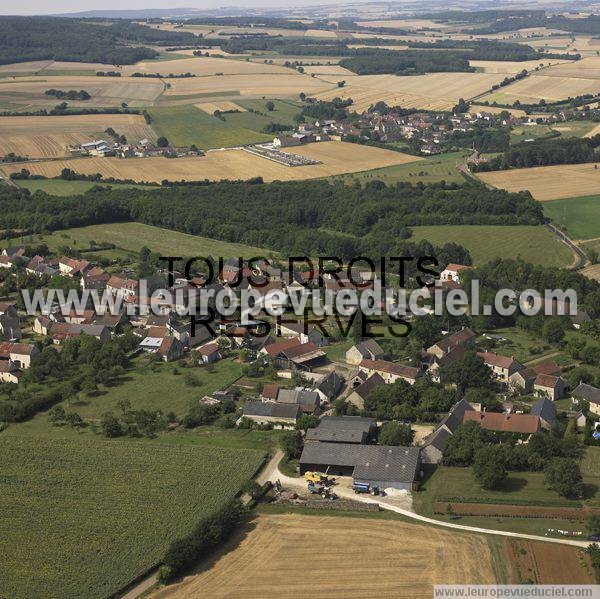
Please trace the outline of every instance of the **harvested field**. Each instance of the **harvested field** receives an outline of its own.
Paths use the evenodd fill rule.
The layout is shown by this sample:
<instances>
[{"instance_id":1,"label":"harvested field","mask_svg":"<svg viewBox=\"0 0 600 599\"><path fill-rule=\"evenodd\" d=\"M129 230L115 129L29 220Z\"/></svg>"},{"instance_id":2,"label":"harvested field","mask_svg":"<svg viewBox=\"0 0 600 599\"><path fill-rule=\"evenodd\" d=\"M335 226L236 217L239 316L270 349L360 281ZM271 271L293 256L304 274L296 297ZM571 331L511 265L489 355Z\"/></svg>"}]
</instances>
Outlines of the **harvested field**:
<instances>
[{"instance_id":1,"label":"harvested field","mask_svg":"<svg viewBox=\"0 0 600 599\"><path fill-rule=\"evenodd\" d=\"M584 558L580 559L580 552L577 548L549 543L504 538L501 543L510 564L508 571L510 577L508 583L515 584L594 584L596 581L588 561ZM587 563L587 567L582 566L582 562Z\"/></svg>"},{"instance_id":2,"label":"harvested field","mask_svg":"<svg viewBox=\"0 0 600 599\"><path fill-rule=\"evenodd\" d=\"M600 134L600 125L596 125L588 132L584 135L584 137L589 138L593 137L596 135Z\"/></svg>"},{"instance_id":3,"label":"harvested field","mask_svg":"<svg viewBox=\"0 0 600 599\"><path fill-rule=\"evenodd\" d=\"M594 56L590 56L578 61L567 61L552 67L543 71L544 76L561 77L567 77L591 79L600 79L600 57Z\"/></svg>"},{"instance_id":4,"label":"harvested field","mask_svg":"<svg viewBox=\"0 0 600 599\"><path fill-rule=\"evenodd\" d=\"M519 73L524 70L531 71L535 70L538 66L547 66L551 64L559 64L564 61L571 65L571 61L547 60L541 60L516 62L518 61L496 61L474 60L469 61L470 66L480 69L483 73L506 74L514 74ZM551 69L546 69L543 74L548 74Z\"/></svg>"},{"instance_id":5,"label":"harvested field","mask_svg":"<svg viewBox=\"0 0 600 599\"><path fill-rule=\"evenodd\" d=\"M197 108L210 115L213 115L217 110L221 112L246 112L246 109L239 105L233 102L229 101L224 101L220 102L208 102L200 103L193 105Z\"/></svg>"},{"instance_id":6,"label":"harvested field","mask_svg":"<svg viewBox=\"0 0 600 599\"><path fill-rule=\"evenodd\" d=\"M0 117L0 156L12 152L19 155L34 158L50 158L68 156L67 146L76 145L96 139L106 137L105 130L110 126L119 134L125 135L130 143L136 142L144 138L154 139L155 135L152 129L146 124L143 115L125 114L112 115L80 115L46 116Z\"/></svg>"},{"instance_id":7,"label":"harvested field","mask_svg":"<svg viewBox=\"0 0 600 599\"><path fill-rule=\"evenodd\" d=\"M58 176L63 168L69 168L81 174L91 174L100 173L104 176L137 181L160 182L165 179L174 180L196 180L247 179L261 175L266 181L279 180L301 180L359 171L405 163L421 159L393 151L341 142L323 142L300 147L289 148L289 152L321 161L322 164L297 167L287 167L241 150L211 151L202 157L189 157L174 159L156 157L139 159L91 158L46 161L3 165L0 169L6 176L25 167L32 173L52 177Z\"/></svg>"},{"instance_id":8,"label":"harvested field","mask_svg":"<svg viewBox=\"0 0 600 599\"><path fill-rule=\"evenodd\" d=\"M600 265L593 265L583 269L579 272L590 279L600 282Z\"/></svg>"},{"instance_id":9,"label":"harvested field","mask_svg":"<svg viewBox=\"0 0 600 599\"><path fill-rule=\"evenodd\" d=\"M85 90L92 96L90 100L84 101L69 101L71 106L117 106L124 102L132 106L145 106L152 103L163 92L164 84L159 80L147 78L122 78L87 76L38 76L36 77L22 77L14 79L0 79L0 102L16 102L25 103L36 106L54 106L57 102L55 98L43 94L49 88L68 90Z\"/></svg>"},{"instance_id":10,"label":"harvested field","mask_svg":"<svg viewBox=\"0 0 600 599\"><path fill-rule=\"evenodd\" d=\"M171 74L178 75L188 73L199 76L215 75L219 73L226 75L240 74L244 75L275 74L288 74L291 69L281 66L250 62L225 58L218 58L201 56L165 61L145 61L122 67L123 74L128 76L136 72L145 73L158 73L166 75Z\"/></svg>"},{"instance_id":11,"label":"harvested field","mask_svg":"<svg viewBox=\"0 0 600 599\"><path fill-rule=\"evenodd\" d=\"M206 597L227 597L260 598L273 596L276 587L282 597L307 597L314 593L315 581L319 581L319 595L334 597L364 596L368 587L370 595L380 597L431 598L434 583L490 584L496 581L492 565L492 556L486 539L480 536L463 534L398 521L361 518L291 515L261 515L248 528L235 547L231 546L209 563L200 567L198 572L153 594L153 599L184 599ZM326 551L315 551L315 534L316 530L326 541Z\"/></svg>"},{"instance_id":12,"label":"harvested field","mask_svg":"<svg viewBox=\"0 0 600 599\"><path fill-rule=\"evenodd\" d=\"M350 98L354 100L353 107L360 112L379 101L384 101L389 105L400 105L405 108L420 108L434 110L450 110L460 98L469 98L482 94L488 90L503 77L498 74L474 73L434 73L434 74L411 76L375 75L355 76L346 80L345 88L336 88L316 94L319 100L330 100L335 97ZM322 77L321 80L334 83L334 79Z\"/></svg>"},{"instance_id":13,"label":"harvested field","mask_svg":"<svg viewBox=\"0 0 600 599\"><path fill-rule=\"evenodd\" d=\"M309 74L337 76L354 76L354 73L338 65L315 65L313 66L305 66L304 69L305 73Z\"/></svg>"},{"instance_id":14,"label":"harvested field","mask_svg":"<svg viewBox=\"0 0 600 599\"><path fill-rule=\"evenodd\" d=\"M600 171L593 162L573 165L561 165L479 173L478 177L486 183L510 191L529 190L535 199L542 201L597 194L600 193Z\"/></svg>"},{"instance_id":15,"label":"harvested field","mask_svg":"<svg viewBox=\"0 0 600 599\"><path fill-rule=\"evenodd\" d=\"M537 103L542 99L549 101L556 101L585 94L598 93L599 81L591 77L586 78L581 74L577 76L570 76L562 74L550 75L551 68L540 72L544 74L535 74L520 80L495 92L482 97L481 100L492 102L496 101L502 104L512 104L517 100L523 103ZM555 70L560 67L551 67Z\"/></svg>"},{"instance_id":16,"label":"harvested field","mask_svg":"<svg viewBox=\"0 0 600 599\"><path fill-rule=\"evenodd\" d=\"M212 94L223 96L225 91L230 96L269 97L292 97L297 98L298 94L303 91L307 94L313 94L337 87L336 83L331 83L286 69L286 73L274 75L266 75L238 74L225 77L213 76L179 79L171 80L171 87L165 93L162 99L166 101L178 95L188 95L201 94L208 97Z\"/></svg>"}]
</instances>

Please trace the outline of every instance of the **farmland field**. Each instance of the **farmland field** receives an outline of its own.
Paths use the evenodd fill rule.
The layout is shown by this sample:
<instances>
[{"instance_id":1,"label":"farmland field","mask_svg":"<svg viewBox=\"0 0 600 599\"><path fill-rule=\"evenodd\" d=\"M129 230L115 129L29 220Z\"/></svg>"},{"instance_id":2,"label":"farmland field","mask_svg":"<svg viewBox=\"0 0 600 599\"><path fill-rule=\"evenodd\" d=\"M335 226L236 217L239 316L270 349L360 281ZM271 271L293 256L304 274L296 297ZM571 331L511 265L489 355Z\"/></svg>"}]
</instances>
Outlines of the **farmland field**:
<instances>
[{"instance_id":1,"label":"farmland field","mask_svg":"<svg viewBox=\"0 0 600 599\"><path fill-rule=\"evenodd\" d=\"M353 107L358 111L366 110L369 106L383 100L390 106L399 105L405 108L418 108L436 110L451 110L461 97L467 99L482 94L503 78L503 74L473 73L436 73L424 75L406 76L384 75L368 75L348 77L344 88L337 88L319 93L315 96L321 100L331 100L335 97L353 98ZM336 83L337 79L331 76L320 76L320 80Z\"/></svg>"},{"instance_id":2,"label":"farmland field","mask_svg":"<svg viewBox=\"0 0 600 599\"><path fill-rule=\"evenodd\" d=\"M414 241L427 240L436 245L442 245L448 242L453 242L461 244L469 250L476 265L481 265L495 258L515 258L519 256L525 260L537 264L549 266L567 266L573 262L573 255L568 246L561 242L546 228L542 226L492 226L470 225L445 225L441 226L429 226L411 227Z\"/></svg>"},{"instance_id":3,"label":"farmland field","mask_svg":"<svg viewBox=\"0 0 600 599\"><path fill-rule=\"evenodd\" d=\"M0 101L13 102L25 104L35 107L52 107L56 105L56 99L43 93L49 88L85 90L91 95L91 99L84 101L69 101L69 105L90 107L99 106L119 106L123 101L133 107L146 106L153 103L164 90L164 83L158 79L146 78L103 77L89 76L47 76L43 75L32 77L22 77L8 80L0 79Z\"/></svg>"},{"instance_id":4,"label":"farmland field","mask_svg":"<svg viewBox=\"0 0 600 599\"><path fill-rule=\"evenodd\" d=\"M0 117L0 155L12 153L33 158L48 158L68 156L67 145L77 145L97 139L106 139L105 129L111 127L120 135L125 135L130 143L135 143L144 138L155 139L154 131L146 124L143 115L127 114L111 114L107 115L26 116Z\"/></svg>"},{"instance_id":5,"label":"farmland field","mask_svg":"<svg viewBox=\"0 0 600 599\"><path fill-rule=\"evenodd\" d=\"M592 163L549 166L480 173L476 175L487 184L510 191L530 191L535 199L542 201L592 195L600 192L600 170Z\"/></svg>"},{"instance_id":6,"label":"farmland field","mask_svg":"<svg viewBox=\"0 0 600 599\"><path fill-rule=\"evenodd\" d=\"M19 187L27 189L32 193L41 190L51 195L68 196L81 194L98 185L98 182L88 181L71 181L60 179L28 179L17 181ZM142 186L123 184L112 184L102 183L103 186L108 186L115 189L137 188L141 188L149 190L154 189L159 189L158 187Z\"/></svg>"},{"instance_id":7,"label":"farmland field","mask_svg":"<svg viewBox=\"0 0 600 599\"><path fill-rule=\"evenodd\" d=\"M467 154L463 152L450 152L437 156L433 156L414 162L356 173L342 175L338 178L346 182L351 182L355 180L366 181L373 179L378 179L390 184L402 181L413 183L421 182L426 183L445 181L449 183L464 183L464 178L458 169L459 164L463 164Z\"/></svg>"},{"instance_id":8,"label":"farmland field","mask_svg":"<svg viewBox=\"0 0 600 599\"><path fill-rule=\"evenodd\" d=\"M231 121L232 114L224 115L225 121L216 118L199 107L188 105L183 106L161 107L154 107L149 110L153 120L152 126L158 135L166 137L173 145L184 146L193 144L202 149L229 147L267 141L272 139L272 135L266 135L246 127L237 125Z\"/></svg>"},{"instance_id":9,"label":"farmland field","mask_svg":"<svg viewBox=\"0 0 600 599\"><path fill-rule=\"evenodd\" d=\"M332 597L364 596L365 587L372 596L424 598L431 597L433 585L440 582L456 583L490 584L496 582L490 549L486 539L481 536L451 533L442 529L391 520L291 514L277 515L259 515L235 548L218 556L210 568L204 568L197 574L186 577L182 582L165 587L152 595L153 599L198 599L202 597L240 597L255 598L272 596L274 588L280 587L283 596L304 597L310 596L318 579L319 594ZM316 551L315 532L326 541L326 553Z\"/></svg>"},{"instance_id":10,"label":"farmland field","mask_svg":"<svg viewBox=\"0 0 600 599\"><path fill-rule=\"evenodd\" d=\"M544 202L544 214L558 224L565 228L571 237L575 239L582 240L591 239L600 237L600 195L592 195L590 196L576 197L548 202Z\"/></svg>"},{"instance_id":11,"label":"farmland field","mask_svg":"<svg viewBox=\"0 0 600 599\"><path fill-rule=\"evenodd\" d=\"M272 254L273 252L255 247L215 240L134 222L97 225L63 230L39 238L53 250L57 250L58 246L70 245L75 248L83 249L89 247L89 243L92 239L98 243L113 243L120 249L137 254L142 247L146 246L152 251L161 253L166 256L178 255L183 256L194 256L211 255L215 257L236 257L240 256L248 258L262 254Z\"/></svg>"},{"instance_id":12,"label":"farmland field","mask_svg":"<svg viewBox=\"0 0 600 599\"><path fill-rule=\"evenodd\" d=\"M236 495L240 487L255 471L261 460L262 452L173 445L160 441L153 442L150 453L148 442L109 440L50 439L36 437L3 435L0 439L0 449L3 456L3 471L0 480L0 509L4 516L0 524L3 547L0 557L0 585L2 593L15 599L35 597L79 599L111 595L157 563L172 540L189 532L196 522Z\"/></svg>"},{"instance_id":13,"label":"farmland field","mask_svg":"<svg viewBox=\"0 0 600 599\"><path fill-rule=\"evenodd\" d=\"M100 173L105 177L159 183L163 180L199 180L246 179L262 176L265 181L282 180L303 180L414 162L420 158L394 151L342 142L322 142L287 149L291 153L319 160L322 164L289 167L249 153L243 150L212 151L201 157L189 157L174 159L159 157L139 159L87 158L33 162L3 165L0 169L6 176L25 167L32 173L50 177L57 177L64 167L81 174L93 174ZM195 108L198 114L212 118Z\"/></svg>"}]
</instances>

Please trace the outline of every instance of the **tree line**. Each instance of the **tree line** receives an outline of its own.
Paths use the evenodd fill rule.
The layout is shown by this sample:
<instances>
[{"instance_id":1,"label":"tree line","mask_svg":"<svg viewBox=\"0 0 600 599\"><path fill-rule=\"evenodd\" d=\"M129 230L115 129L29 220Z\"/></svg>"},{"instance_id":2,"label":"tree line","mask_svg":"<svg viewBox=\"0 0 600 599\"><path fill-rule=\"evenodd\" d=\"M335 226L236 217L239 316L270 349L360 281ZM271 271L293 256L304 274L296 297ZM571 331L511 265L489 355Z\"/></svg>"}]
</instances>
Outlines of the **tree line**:
<instances>
[{"instance_id":1,"label":"tree line","mask_svg":"<svg viewBox=\"0 0 600 599\"><path fill-rule=\"evenodd\" d=\"M506 170L512 168L523 168L561 164L570 164L590 162L595 162L597 158L596 148L600 145L600 134L590 138L562 138L523 143L509 147L502 155L495 157L488 162L471 166L472 170L476 172L485 171Z\"/></svg>"}]
</instances>

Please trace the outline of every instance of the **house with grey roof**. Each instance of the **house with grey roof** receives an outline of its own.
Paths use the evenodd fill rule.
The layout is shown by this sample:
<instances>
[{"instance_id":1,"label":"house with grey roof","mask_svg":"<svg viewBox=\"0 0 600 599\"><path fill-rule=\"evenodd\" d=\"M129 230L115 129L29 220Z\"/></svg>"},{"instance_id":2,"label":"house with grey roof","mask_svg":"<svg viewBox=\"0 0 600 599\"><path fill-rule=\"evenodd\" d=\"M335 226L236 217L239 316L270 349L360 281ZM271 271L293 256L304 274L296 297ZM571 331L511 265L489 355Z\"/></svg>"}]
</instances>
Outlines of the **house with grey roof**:
<instances>
[{"instance_id":1,"label":"house with grey roof","mask_svg":"<svg viewBox=\"0 0 600 599\"><path fill-rule=\"evenodd\" d=\"M439 464L442 460L444 451L447 445L448 441L452 434L446 427L441 426L432 433L426 440L426 444L422 447L421 454L421 461L425 464Z\"/></svg>"},{"instance_id":2,"label":"house with grey roof","mask_svg":"<svg viewBox=\"0 0 600 599\"><path fill-rule=\"evenodd\" d=\"M550 400L546 398L542 398L533 404L531 411L531 413L539 417L542 428L550 429L556 420L556 413L557 415L555 404Z\"/></svg>"},{"instance_id":3,"label":"house with grey roof","mask_svg":"<svg viewBox=\"0 0 600 599\"><path fill-rule=\"evenodd\" d=\"M326 416L320 420L318 427L307 430L306 437L307 441L333 442L340 443L352 443L365 444L369 439L375 425L375 419L371 418L356 416Z\"/></svg>"},{"instance_id":4,"label":"house with grey roof","mask_svg":"<svg viewBox=\"0 0 600 599\"><path fill-rule=\"evenodd\" d=\"M600 415L600 389L597 388L585 383L580 383L571 393L572 399L575 401L588 401L590 412Z\"/></svg>"},{"instance_id":5,"label":"house with grey roof","mask_svg":"<svg viewBox=\"0 0 600 599\"><path fill-rule=\"evenodd\" d=\"M354 345L348 350L347 350L345 358L347 363L355 365L359 365L364 359L373 360L383 359L384 355L384 351L375 340L368 338Z\"/></svg>"},{"instance_id":6,"label":"house with grey roof","mask_svg":"<svg viewBox=\"0 0 600 599\"><path fill-rule=\"evenodd\" d=\"M409 490L415 489L419 472L420 460L420 447L399 447L348 443L306 442L300 460L300 473L315 470L338 475L352 476L355 482L365 483L382 488L390 488Z\"/></svg>"},{"instance_id":7,"label":"house with grey roof","mask_svg":"<svg viewBox=\"0 0 600 599\"><path fill-rule=\"evenodd\" d=\"M384 379L377 372L369 377L362 383L356 386L346 399L347 402L351 403L360 409L364 409L364 401L373 390L382 385L386 385ZM363 372L364 376L368 376L367 374Z\"/></svg>"},{"instance_id":8,"label":"house with grey roof","mask_svg":"<svg viewBox=\"0 0 600 599\"><path fill-rule=\"evenodd\" d=\"M323 402L331 401L337 398L344 385L344 380L336 371L332 371L322 379L314 390L320 397Z\"/></svg>"},{"instance_id":9,"label":"house with grey roof","mask_svg":"<svg viewBox=\"0 0 600 599\"><path fill-rule=\"evenodd\" d=\"M306 389L280 389L276 398L276 402L287 404L295 404L299 406L303 413L313 414L320 406L321 398L317 392Z\"/></svg>"},{"instance_id":10,"label":"house with grey roof","mask_svg":"<svg viewBox=\"0 0 600 599\"><path fill-rule=\"evenodd\" d=\"M282 425L282 427L293 427L301 414L301 407L297 404L254 401L247 401L244 405L242 413L242 418L247 418L259 424L271 424Z\"/></svg>"}]
</instances>

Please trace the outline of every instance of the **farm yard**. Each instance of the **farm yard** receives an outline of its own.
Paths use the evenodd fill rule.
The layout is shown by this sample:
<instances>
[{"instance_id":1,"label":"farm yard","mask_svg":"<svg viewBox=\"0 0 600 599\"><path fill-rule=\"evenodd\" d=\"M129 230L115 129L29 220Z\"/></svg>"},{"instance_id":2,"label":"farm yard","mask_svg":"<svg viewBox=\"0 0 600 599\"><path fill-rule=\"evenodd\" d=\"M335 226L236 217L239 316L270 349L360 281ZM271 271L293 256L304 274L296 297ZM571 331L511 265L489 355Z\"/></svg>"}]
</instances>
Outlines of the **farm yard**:
<instances>
[{"instance_id":1,"label":"farm yard","mask_svg":"<svg viewBox=\"0 0 600 599\"><path fill-rule=\"evenodd\" d=\"M449 242L459 243L469 250L475 265L481 265L495 258L515 258L519 256L525 260L537 264L548 266L569 266L573 261L573 253L565 244L560 241L546 228L542 226L491 226L469 225L444 225L442 226L429 226L411 227L414 241L426 240L435 245L442 245Z\"/></svg>"},{"instance_id":2,"label":"farm yard","mask_svg":"<svg viewBox=\"0 0 600 599\"><path fill-rule=\"evenodd\" d=\"M442 580L449 584L456 583L491 584L496 582L491 552L486 539L482 536L454 534L442 529L386 519L312 515L268 515L259 516L240 537L237 545L229 548L180 582L166 587L151 595L152 599L190 599L204 597L238 597L257 598L271 595L274 588L281 587L281 594L287 596L306 596L317 579L321 594L333 597L362 596L366 587L372 595L417 598L430 598L434 584ZM317 530L327 542L326 554L315 550L315 534Z\"/></svg>"},{"instance_id":3,"label":"farm yard","mask_svg":"<svg viewBox=\"0 0 600 599\"><path fill-rule=\"evenodd\" d=\"M421 158L389 150L343 142L322 142L303 146L290 148L288 152L323 162L319 164L297 167L288 167L239 149L222 151L211 151L201 157L187 157L175 159L156 157L139 159L87 158L45 161L2 165L0 171L7 176L25 167L33 174L54 177L58 176L65 167L81 174L99 174L117 179L159 183L165 179L173 181L182 180L192 181L196 180L249 179L260 175L265 181L282 180L302 180L360 171L413 162Z\"/></svg>"},{"instance_id":4,"label":"farm yard","mask_svg":"<svg viewBox=\"0 0 600 599\"><path fill-rule=\"evenodd\" d=\"M510 191L529 191L536 200L543 201L590 195L596 194L600 189L600 171L594 163L584 163L580 164L548 166L479 173L478 178L490 185Z\"/></svg>"},{"instance_id":5,"label":"farm yard","mask_svg":"<svg viewBox=\"0 0 600 599\"><path fill-rule=\"evenodd\" d=\"M149 453L148 442L111 440L51 439L39 437L2 434L0 444L3 460L3 471L0 480L0 508L4 516L0 528L3 544L0 563L2 593L15 599L37 597L87 598L112 595L158 562L173 539L183 536L205 515L214 511L237 494L242 484L252 476L262 460L262 451L174 445L155 440ZM212 481L210 486L201 482Z\"/></svg>"},{"instance_id":6,"label":"farm yard","mask_svg":"<svg viewBox=\"0 0 600 599\"><path fill-rule=\"evenodd\" d=\"M11 153L32 158L52 158L69 156L67 146L76 146L100 138L106 137L105 130L110 126L120 135L125 135L130 143L135 143L142 139L156 139L153 130L146 124L143 116L134 114L111 114L105 115L22 116L0 117L0 155Z\"/></svg>"}]
</instances>

